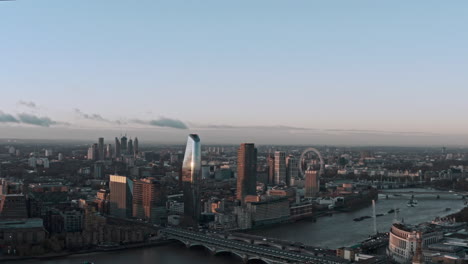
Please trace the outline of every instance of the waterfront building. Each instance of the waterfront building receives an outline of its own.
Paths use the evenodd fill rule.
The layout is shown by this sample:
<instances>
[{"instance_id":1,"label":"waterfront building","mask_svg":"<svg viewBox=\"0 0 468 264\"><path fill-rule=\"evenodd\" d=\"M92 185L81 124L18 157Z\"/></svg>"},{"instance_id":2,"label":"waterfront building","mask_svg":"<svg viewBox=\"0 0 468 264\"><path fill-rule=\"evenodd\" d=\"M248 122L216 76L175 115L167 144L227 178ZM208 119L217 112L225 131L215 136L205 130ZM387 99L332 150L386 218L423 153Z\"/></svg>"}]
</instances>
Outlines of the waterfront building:
<instances>
[{"instance_id":1,"label":"waterfront building","mask_svg":"<svg viewBox=\"0 0 468 264\"><path fill-rule=\"evenodd\" d=\"M103 160L105 159L104 152L104 138L102 137L101 136L98 140L98 160Z\"/></svg>"},{"instance_id":2,"label":"waterfront building","mask_svg":"<svg viewBox=\"0 0 468 264\"><path fill-rule=\"evenodd\" d=\"M42 250L43 244L47 238L47 233L43 225L43 220L39 218L28 218L30 219L0 220L0 245L6 250L3 252L8 253L7 249L11 252L15 252L15 254L21 256L33 254L33 247Z\"/></svg>"},{"instance_id":3,"label":"waterfront building","mask_svg":"<svg viewBox=\"0 0 468 264\"><path fill-rule=\"evenodd\" d=\"M256 195L256 180L257 158L257 150L253 143L243 143L238 150L237 173L237 199L243 202L246 195Z\"/></svg>"},{"instance_id":4,"label":"waterfront building","mask_svg":"<svg viewBox=\"0 0 468 264\"><path fill-rule=\"evenodd\" d=\"M199 136L196 134L190 134L188 137L182 167L182 185L184 197L184 222L188 225L198 225L199 219L201 213L200 196L200 188L199 184L201 175L201 145Z\"/></svg>"},{"instance_id":5,"label":"waterfront building","mask_svg":"<svg viewBox=\"0 0 468 264\"><path fill-rule=\"evenodd\" d=\"M110 180L109 184L110 190L110 214L114 216L124 218L131 217L133 189L133 181L126 176L114 175L110 175Z\"/></svg>"},{"instance_id":6,"label":"waterfront building","mask_svg":"<svg viewBox=\"0 0 468 264\"><path fill-rule=\"evenodd\" d=\"M253 202L247 204L246 208L252 222L253 227L283 222L288 220L290 216L290 202L286 197L276 198L271 197L265 201Z\"/></svg>"},{"instance_id":7,"label":"waterfront building","mask_svg":"<svg viewBox=\"0 0 468 264\"><path fill-rule=\"evenodd\" d=\"M295 185L294 184L294 180L299 177L299 172L298 161L293 155L289 155L286 159L286 165L287 169L286 176L286 185L291 186Z\"/></svg>"},{"instance_id":8,"label":"waterfront building","mask_svg":"<svg viewBox=\"0 0 468 264\"><path fill-rule=\"evenodd\" d=\"M387 254L394 262L403 264L410 263L412 260L418 247L418 239L421 239L420 243L423 248L440 241L443 239L443 230L435 225L427 224L421 224L417 226L407 225L400 223L394 223L391 228L389 235L389 245L387 249Z\"/></svg>"},{"instance_id":9,"label":"waterfront building","mask_svg":"<svg viewBox=\"0 0 468 264\"><path fill-rule=\"evenodd\" d=\"M319 180L319 171L310 169L309 167L309 169L305 171L305 197L314 197L318 194L320 185Z\"/></svg>"},{"instance_id":10,"label":"waterfront building","mask_svg":"<svg viewBox=\"0 0 468 264\"><path fill-rule=\"evenodd\" d=\"M276 151L274 155L275 159L274 180L274 184L278 184L285 183L286 181L286 167L285 152L280 151Z\"/></svg>"}]
</instances>

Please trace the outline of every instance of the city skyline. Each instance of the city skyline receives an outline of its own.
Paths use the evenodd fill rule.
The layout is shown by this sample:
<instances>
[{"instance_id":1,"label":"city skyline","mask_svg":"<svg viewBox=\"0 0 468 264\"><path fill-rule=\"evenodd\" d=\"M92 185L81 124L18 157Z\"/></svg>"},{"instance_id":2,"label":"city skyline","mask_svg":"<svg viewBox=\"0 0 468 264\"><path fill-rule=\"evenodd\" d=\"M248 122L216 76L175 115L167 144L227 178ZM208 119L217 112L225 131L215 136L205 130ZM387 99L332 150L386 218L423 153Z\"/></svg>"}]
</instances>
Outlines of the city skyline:
<instances>
[{"instance_id":1,"label":"city skyline","mask_svg":"<svg viewBox=\"0 0 468 264\"><path fill-rule=\"evenodd\" d=\"M91 139L100 133L107 137L118 132L142 135L148 141L157 141L161 137L181 144L186 133L203 134L207 143L219 143L225 137L233 144L245 142L292 144L305 141L315 144L440 145L468 145L468 125L462 121L468 108L464 101L468 93L464 71L467 60L468 39L462 33L467 20L460 7L468 4L446 5L433 1L378 3L369 2L332 4L300 1L294 5L273 1L225 3L209 1L202 5L182 2L160 3L148 1L133 5L120 1L103 1L96 3L45 0L40 2L14 1L1 2L0 15L2 23L0 34L7 37L0 45L6 51L2 58L0 88L9 95L1 97L0 126L3 138L69 139L74 138Z\"/></svg>"}]
</instances>

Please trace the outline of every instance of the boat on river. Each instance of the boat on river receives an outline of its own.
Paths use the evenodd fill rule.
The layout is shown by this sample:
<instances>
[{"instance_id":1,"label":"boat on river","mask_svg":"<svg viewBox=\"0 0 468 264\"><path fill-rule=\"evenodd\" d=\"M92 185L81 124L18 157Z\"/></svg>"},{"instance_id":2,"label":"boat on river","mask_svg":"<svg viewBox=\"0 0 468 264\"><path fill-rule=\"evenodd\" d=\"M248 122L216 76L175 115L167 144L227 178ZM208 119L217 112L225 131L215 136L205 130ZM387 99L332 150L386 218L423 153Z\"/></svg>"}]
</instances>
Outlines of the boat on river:
<instances>
[{"instance_id":1,"label":"boat on river","mask_svg":"<svg viewBox=\"0 0 468 264\"><path fill-rule=\"evenodd\" d=\"M414 199L410 199L407 204L408 207L416 207L418 205L418 201Z\"/></svg>"}]
</instances>

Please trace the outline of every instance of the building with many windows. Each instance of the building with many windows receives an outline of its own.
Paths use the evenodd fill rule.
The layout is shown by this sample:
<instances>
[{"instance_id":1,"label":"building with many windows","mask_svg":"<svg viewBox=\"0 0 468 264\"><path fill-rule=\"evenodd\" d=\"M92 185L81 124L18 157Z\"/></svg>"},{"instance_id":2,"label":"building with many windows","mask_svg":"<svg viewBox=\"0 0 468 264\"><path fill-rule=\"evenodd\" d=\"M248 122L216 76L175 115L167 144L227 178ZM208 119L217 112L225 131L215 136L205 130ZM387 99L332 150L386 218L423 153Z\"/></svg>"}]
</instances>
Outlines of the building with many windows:
<instances>
[{"instance_id":1,"label":"building with many windows","mask_svg":"<svg viewBox=\"0 0 468 264\"><path fill-rule=\"evenodd\" d=\"M167 216L166 209L166 195L165 190L162 184L154 178L146 178L134 182L133 197L133 217L147 221L153 223L160 223L164 222Z\"/></svg>"},{"instance_id":2,"label":"building with many windows","mask_svg":"<svg viewBox=\"0 0 468 264\"><path fill-rule=\"evenodd\" d=\"M408 225L401 223L394 223L391 228L389 236L389 245L387 249L387 255L395 262L404 264L411 263L417 249L418 243L418 239L421 239L421 245L423 248L436 243L443 239L443 230L434 225L428 224L421 224L417 226Z\"/></svg>"},{"instance_id":3,"label":"building with many windows","mask_svg":"<svg viewBox=\"0 0 468 264\"><path fill-rule=\"evenodd\" d=\"M201 176L201 145L199 136L196 134L190 134L188 137L182 167L182 185L184 197L184 224L197 226L201 212L200 189L199 183Z\"/></svg>"},{"instance_id":4,"label":"building with many windows","mask_svg":"<svg viewBox=\"0 0 468 264\"><path fill-rule=\"evenodd\" d=\"M110 175L110 180L109 184L110 188L110 215L123 218L127 218L132 216L132 209L133 187L133 181L129 178L125 176L115 175Z\"/></svg>"},{"instance_id":5,"label":"building with many windows","mask_svg":"<svg viewBox=\"0 0 468 264\"><path fill-rule=\"evenodd\" d=\"M237 173L237 199L243 202L246 195L256 195L256 181L257 159L257 150L253 143L243 143L238 150Z\"/></svg>"},{"instance_id":6,"label":"building with many windows","mask_svg":"<svg viewBox=\"0 0 468 264\"><path fill-rule=\"evenodd\" d=\"M286 165L285 152L280 151L276 151L274 155L274 167L275 165L274 174L274 183L277 184L286 183Z\"/></svg>"}]
</instances>

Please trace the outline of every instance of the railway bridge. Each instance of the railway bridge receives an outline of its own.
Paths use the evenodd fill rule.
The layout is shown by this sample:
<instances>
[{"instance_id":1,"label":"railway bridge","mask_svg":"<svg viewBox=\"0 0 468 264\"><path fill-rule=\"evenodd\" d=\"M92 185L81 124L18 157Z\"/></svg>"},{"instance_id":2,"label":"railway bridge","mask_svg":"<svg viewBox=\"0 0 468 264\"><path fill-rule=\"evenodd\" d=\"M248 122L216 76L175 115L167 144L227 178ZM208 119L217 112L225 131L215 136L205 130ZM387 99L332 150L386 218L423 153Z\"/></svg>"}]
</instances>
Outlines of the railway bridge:
<instances>
[{"instance_id":1,"label":"railway bridge","mask_svg":"<svg viewBox=\"0 0 468 264\"><path fill-rule=\"evenodd\" d=\"M252 261L260 261L269 264L298 263L316 263L335 264L350 263L349 261L333 256L312 252L304 248L293 244L288 246L272 241L266 239L258 240L251 239L247 237L240 237L233 234L218 234L206 233L176 228L167 228L160 231L162 236L166 239L170 239L180 241L188 248L197 246L201 246L207 249L213 254L229 253L238 256L244 263L248 263Z\"/></svg>"}]
</instances>

